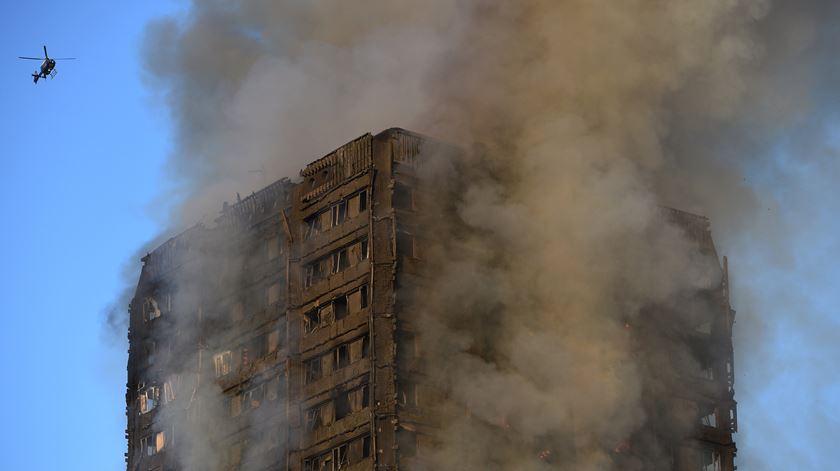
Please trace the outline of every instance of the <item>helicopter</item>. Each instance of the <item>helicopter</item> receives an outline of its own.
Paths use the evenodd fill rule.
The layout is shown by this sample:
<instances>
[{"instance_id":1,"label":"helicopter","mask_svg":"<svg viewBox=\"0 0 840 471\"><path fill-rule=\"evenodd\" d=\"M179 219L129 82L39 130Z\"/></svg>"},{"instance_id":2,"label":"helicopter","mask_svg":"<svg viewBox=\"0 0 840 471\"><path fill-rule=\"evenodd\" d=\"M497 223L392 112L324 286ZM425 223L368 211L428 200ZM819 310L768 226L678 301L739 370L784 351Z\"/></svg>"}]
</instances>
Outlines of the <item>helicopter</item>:
<instances>
[{"instance_id":1,"label":"helicopter","mask_svg":"<svg viewBox=\"0 0 840 471\"><path fill-rule=\"evenodd\" d=\"M44 58L28 57L19 56L20 59L31 60L39 60L43 61L40 67L40 72L38 71L32 73L33 81L36 84L40 78L46 79L48 75L53 79L58 71L55 71L56 60L75 60L75 58L50 58L48 55L46 46L44 46Z\"/></svg>"}]
</instances>

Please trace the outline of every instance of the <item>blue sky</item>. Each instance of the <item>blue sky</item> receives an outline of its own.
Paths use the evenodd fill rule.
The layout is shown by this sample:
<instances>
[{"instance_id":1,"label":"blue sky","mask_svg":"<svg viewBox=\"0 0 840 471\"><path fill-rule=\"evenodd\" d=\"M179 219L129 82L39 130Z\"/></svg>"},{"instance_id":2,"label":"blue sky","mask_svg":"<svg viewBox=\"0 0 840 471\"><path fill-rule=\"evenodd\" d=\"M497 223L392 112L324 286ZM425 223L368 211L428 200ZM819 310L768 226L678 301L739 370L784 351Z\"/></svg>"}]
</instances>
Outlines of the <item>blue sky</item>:
<instances>
[{"instance_id":1,"label":"blue sky","mask_svg":"<svg viewBox=\"0 0 840 471\"><path fill-rule=\"evenodd\" d=\"M77 2L0 2L0 153L3 184L0 188L0 205L4 219L0 250L0 275L5 325L0 331L0 352L5 360L0 391L2 470L124 470L124 416L125 346L108 342L102 326L102 311L120 287L122 267L136 249L159 229L149 209L150 201L161 191L162 163L167 153L169 126L163 107L151 101L143 85L139 60L139 44L145 22L180 6L168 1L118 2L101 0ZM57 64L58 78L34 86L29 75L40 64L16 59L17 55L40 56L44 43L53 57L74 56L80 60Z\"/></svg>"},{"instance_id":2,"label":"blue sky","mask_svg":"<svg viewBox=\"0 0 840 471\"><path fill-rule=\"evenodd\" d=\"M4 2L0 7L0 153L2 176L0 199L4 223L0 238L0 289L5 308L0 345L4 367L0 395L2 470L123 470L125 354L123 339L109 339L103 325L103 311L121 287L123 266L140 246L161 230L162 211L154 213L149 209L165 185L163 168L172 132L164 106L155 101L142 82L139 48L143 28L149 20L182 8L177 1L118 2L97 0L80 2ZM840 212L838 159L831 138L805 162L786 157L801 150L780 136L773 167L744 169L756 186L771 197L772 216L798 228L786 243L790 258L773 262L773 246L731 234L712 221L720 251L731 256L738 325L737 392L742 433L737 436L741 469L831 469L840 454L831 441L839 435L840 385L836 377L840 348L837 309L840 302L838 258L840 247L836 217ZM45 43L54 56L76 56L80 60L58 64L58 79L34 86L29 75L39 63L14 59L18 55L37 56Z\"/></svg>"},{"instance_id":3,"label":"blue sky","mask_svg":"<svg viewBox=\"0 0 840 471\"><path fill-rule=\"evenodd\" d=\"M739 469L791 469L834 470L840 454L835 441L840 434L840 379L837 373L840 356L840 293L838 289L840 250L837 216L840 212L840 155L835 113L822 105L815 110L816 119L806 119L807 132L796 128L781 131L772 154L764 158L761 165L746 170L756 189L764 192L766 211L759 226L779 230L780 234L740 234L727 240L727 228L712 224L719 239L723 239L734 271L733 303L738 312L736 319L736 398L739 403ZM767 240L781 240L778 245Z\"/></svg>"}]
</instances>

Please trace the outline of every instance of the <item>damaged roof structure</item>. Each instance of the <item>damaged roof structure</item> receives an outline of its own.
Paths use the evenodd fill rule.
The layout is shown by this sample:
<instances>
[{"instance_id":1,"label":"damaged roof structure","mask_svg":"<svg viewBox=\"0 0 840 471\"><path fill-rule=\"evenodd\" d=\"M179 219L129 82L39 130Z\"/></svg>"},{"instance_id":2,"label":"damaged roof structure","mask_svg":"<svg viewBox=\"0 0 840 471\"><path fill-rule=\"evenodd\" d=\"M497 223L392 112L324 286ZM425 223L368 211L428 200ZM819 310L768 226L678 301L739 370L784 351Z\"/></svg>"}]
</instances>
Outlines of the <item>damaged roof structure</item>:
<instances>
[{"instance_id":1,"label":"damaged roof structure","mask_svg":"<svg viewBox=\"0 0 840 471\"><path fill-rule=\"evenodd\" d=\"M445 363L429 356L424 344L425 324L419 313L427 278L436 276L426 263L434 257L435 234L430 232L424 196L434 191L421 174L425 155L459 151L396 127L374 135L367 133L303 168L299 184L284 178L222 210L213 227L198 225L174 237L143 258L143 268L130 308L129 353L126 401L128 471L219 470L288 470L301 471L435 469L428 460L443 438L437 431L454 408L471 420L482 421L482 415L460 404L451 404L430 370L447 368ZM614 469L734 470L736 415L732 337L734 311L730 308L726 260L719 265L707 218L665 208L661 216L682 229L703 256L714 262L721 276L707 288L686 298L682 315L674 317L669 306L648 306L643 317L628 318L623 325L635 356L656 368L655 380L642 382L640 405L648 418L636 433L619 437L606 448ZM576 453L573 426L569 434L516 444L547 469L568 469ZM521 441L509 417L482 425L506 442ZM485 359L493 356L486 347L464 346Z\"/></svg>"}]
</instances>

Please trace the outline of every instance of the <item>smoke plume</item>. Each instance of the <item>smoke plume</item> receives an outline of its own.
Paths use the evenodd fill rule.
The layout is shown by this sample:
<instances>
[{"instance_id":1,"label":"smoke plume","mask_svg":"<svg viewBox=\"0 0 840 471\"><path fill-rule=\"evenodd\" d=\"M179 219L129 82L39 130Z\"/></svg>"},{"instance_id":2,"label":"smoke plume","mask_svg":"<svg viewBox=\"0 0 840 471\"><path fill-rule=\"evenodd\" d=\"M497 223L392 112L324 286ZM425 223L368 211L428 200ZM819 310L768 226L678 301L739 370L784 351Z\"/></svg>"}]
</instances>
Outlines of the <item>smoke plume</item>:
<instances>
[{"instance_id":1,"label":"smoke plume","mask_svg":"<svg viewBox=\"0 0 840 471\"><path fill-rule=\"evenodd\" d=\"M425 172L440 188L425 198L436 217L427 222L436 240L424 258L441 273L417 307L425 334L421 346L429 361L446 367L428 369L431 380L449 394L436 411L447 420L424 458L431 469L616 469L609 454L623 440L643 433L652 418L642 390L653 385L667 389L669 381L656 378L658 358L636 358L624 325L651 325L664 320L649 312L651 306L665 306L678 320L705 306L686 306L697 294L721 281L718 265L701 254L680 229L661 217L661 206L672 206L710 216L724 248L748 250L746 242L760 239L762 250L784 264L792 229L782 217L765 215L771 189L745 180L756 166L778 166L766 159L774 134L803 124L803 116L814 110L815 66L826 49L819 40L820 23L838 12L825 1L772 5L768 0L606 0L494 2L482 0L370 1L361 4L330 0L301 1L193 1L184 17L163 19L149 26L144 50L150 86L163 96L178 130L170 165L180 204L170 218L173 229L217 213L221 202L296 172L312 159L366 131L401 126L446 140L465 149L455 161L432 156ZM737 341L757 346L760 327L748 310ZM661 469L667 469L664 452L651 440L642 452ZM188 469L210 469L197 464L204 449L183 457ZM516 431L517 442L499 438L498 426ZM752 276L734 265L735 279ZM535 449L551 450L551 458L533 453Z\"/></svg>"}]
</instances>

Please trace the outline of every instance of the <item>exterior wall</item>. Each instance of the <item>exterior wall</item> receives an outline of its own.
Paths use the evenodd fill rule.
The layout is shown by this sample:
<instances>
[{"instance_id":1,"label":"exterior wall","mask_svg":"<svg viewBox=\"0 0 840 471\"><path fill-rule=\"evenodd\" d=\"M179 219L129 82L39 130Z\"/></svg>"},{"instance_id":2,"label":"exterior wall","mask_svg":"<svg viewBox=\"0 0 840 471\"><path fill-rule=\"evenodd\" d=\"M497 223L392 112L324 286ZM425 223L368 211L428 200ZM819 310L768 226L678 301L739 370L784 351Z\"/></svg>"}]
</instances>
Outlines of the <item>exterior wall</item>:
<instances>
[{"instance_id":1,"label":"exterior wall","mask_svg":"<svg viewBox=\"0 0 840 471\"><path fill-rule=\"evenodd\" d=\"M214 447L221 451L217 469L320 471L336 469L362 470L412 468L425 446L431 446L435 420L422 405L437 394L424 380L422 357L417 340L422 333L411 316L411 300L400 287L423 285L423 230L419 193L425 191L416 175L422 137L393 128L379 134L362 136L303 168L299 185L284 179L224 209L214 228L196 227L168 241L146 257L130 313L127 407L127 470L178 470L178 451L189 438L178 430L198 421L206 404L193 400L196 391L206 388L222 391L223 426L213 434ZM725 264L722 286L707 293L719 316L681 327L677 335L696 346L697 358L709 365L702 378L673 371L679 385L672 406L684 412L696 406L694 434L683 437L659 436L673 451L674 470L733 470L735 449L732 434L736 429L731 336L734 313L729 306ZM708 255L718 260L705 218L667 209L666 214L692 236ZM145 447L162 431L165 441L150 455ZM699 422L700 406L715 411L714 419ZM142 402L154 399L155 408L141 414ZM663 399L652 393L648 399L660 407ZM639 350L644 354L643 334L639 334Z\"/></svg>"},{"instance_id":2,"label":"exterior wall","mask_svg":"<svg viewBox=\"0 0 840 471\"><path fill-rule=\"evenodd\" d=\"M177 461L211 410L221 418L213 433L219 469L238 469L241 464L253 469L285 468L285 425L288 351L287 292L289 242L284 214L291 185L284 179L226 209L212 230L199 225L168 241L143 259L144 265L130 311L128 379L126 397L128 425L127 470L178 470ZM200 394L209 388L221 392L210 400ZM147 315L154 303L164 307L159 314ZM146 446L151 439L156 446Z\"/></svg>"},{"instance_id":3,"label":"exterior wall","mask_svg":"<svg viewBox=\"0 0 840 471\"><path fill-rule=\"evenodd\" d=\"M371 408L374 358L372 345L371 324L374 295L371 280L375 244L370 229L372 199L377 198L372 189L373 170L370 164L372 137L366 134L301 171L305 181L295 190L292 231L301 241L294 246L290 281L292 332L296 342L290 370L290 403L295 405L290 416L290 456L288 470L320 470L328 463L344 463L352 469L371 469ZM321 264L323 273L315 280L310 267ZM313 231L311 221L321 226Z\"/></svg>"},{"instance_id":4,"label":"exterior wall","mask_svg":"<svg viewBox=\"0 0 840 471\"><path fill-rule=\"evenodd\" d=\"M694 361L700 366L696 369L675 372L679 378L672 401L676 408L689 412L694 420L693 433L676 447L675 456L676 468L680 470L698 470L698 462L704 471L735 470L734 459L737 450L732 435L737 429L737 409L734 397L734 361L732 339L735 311L731 308L729 297L728 262L725 256L721 267L718 263L719 258L711 237L709 220L703 217L667 208L666 214L675 224L684 229L690 239L698 244L702 254L714 261L721 269L721 279L718 285L703 293L700 301L707 307L696 316L684 316L688 325L678 326L678 335L690 346Z\"/></svg>"},{"instance_id":5,"label":"exterior wall","mask_svg":"<svg viewBox=\"0 0 840 471\"><path fill-rule=\"evenodd\" d=\"M410 290L400 289L397 294L396 357L396 381L397 425L395 443L398 453L399 468L410 469L416 467L417 454L426 446L432 445L430 429L435 426L430 410L423 407L435 393L425 379L424 368L429 366L422 363L419 339L422 333L412 309ZM395 238L396 278L398 286L416 288L423 286L423 277L427 275L422 264L423 230L419 215L423 209L419 193L423 188L417 174L418 157L422 140L414 135L402 133L392 136L393 188L392 199L395 222Z\"/></svg>"}]
</instances>

